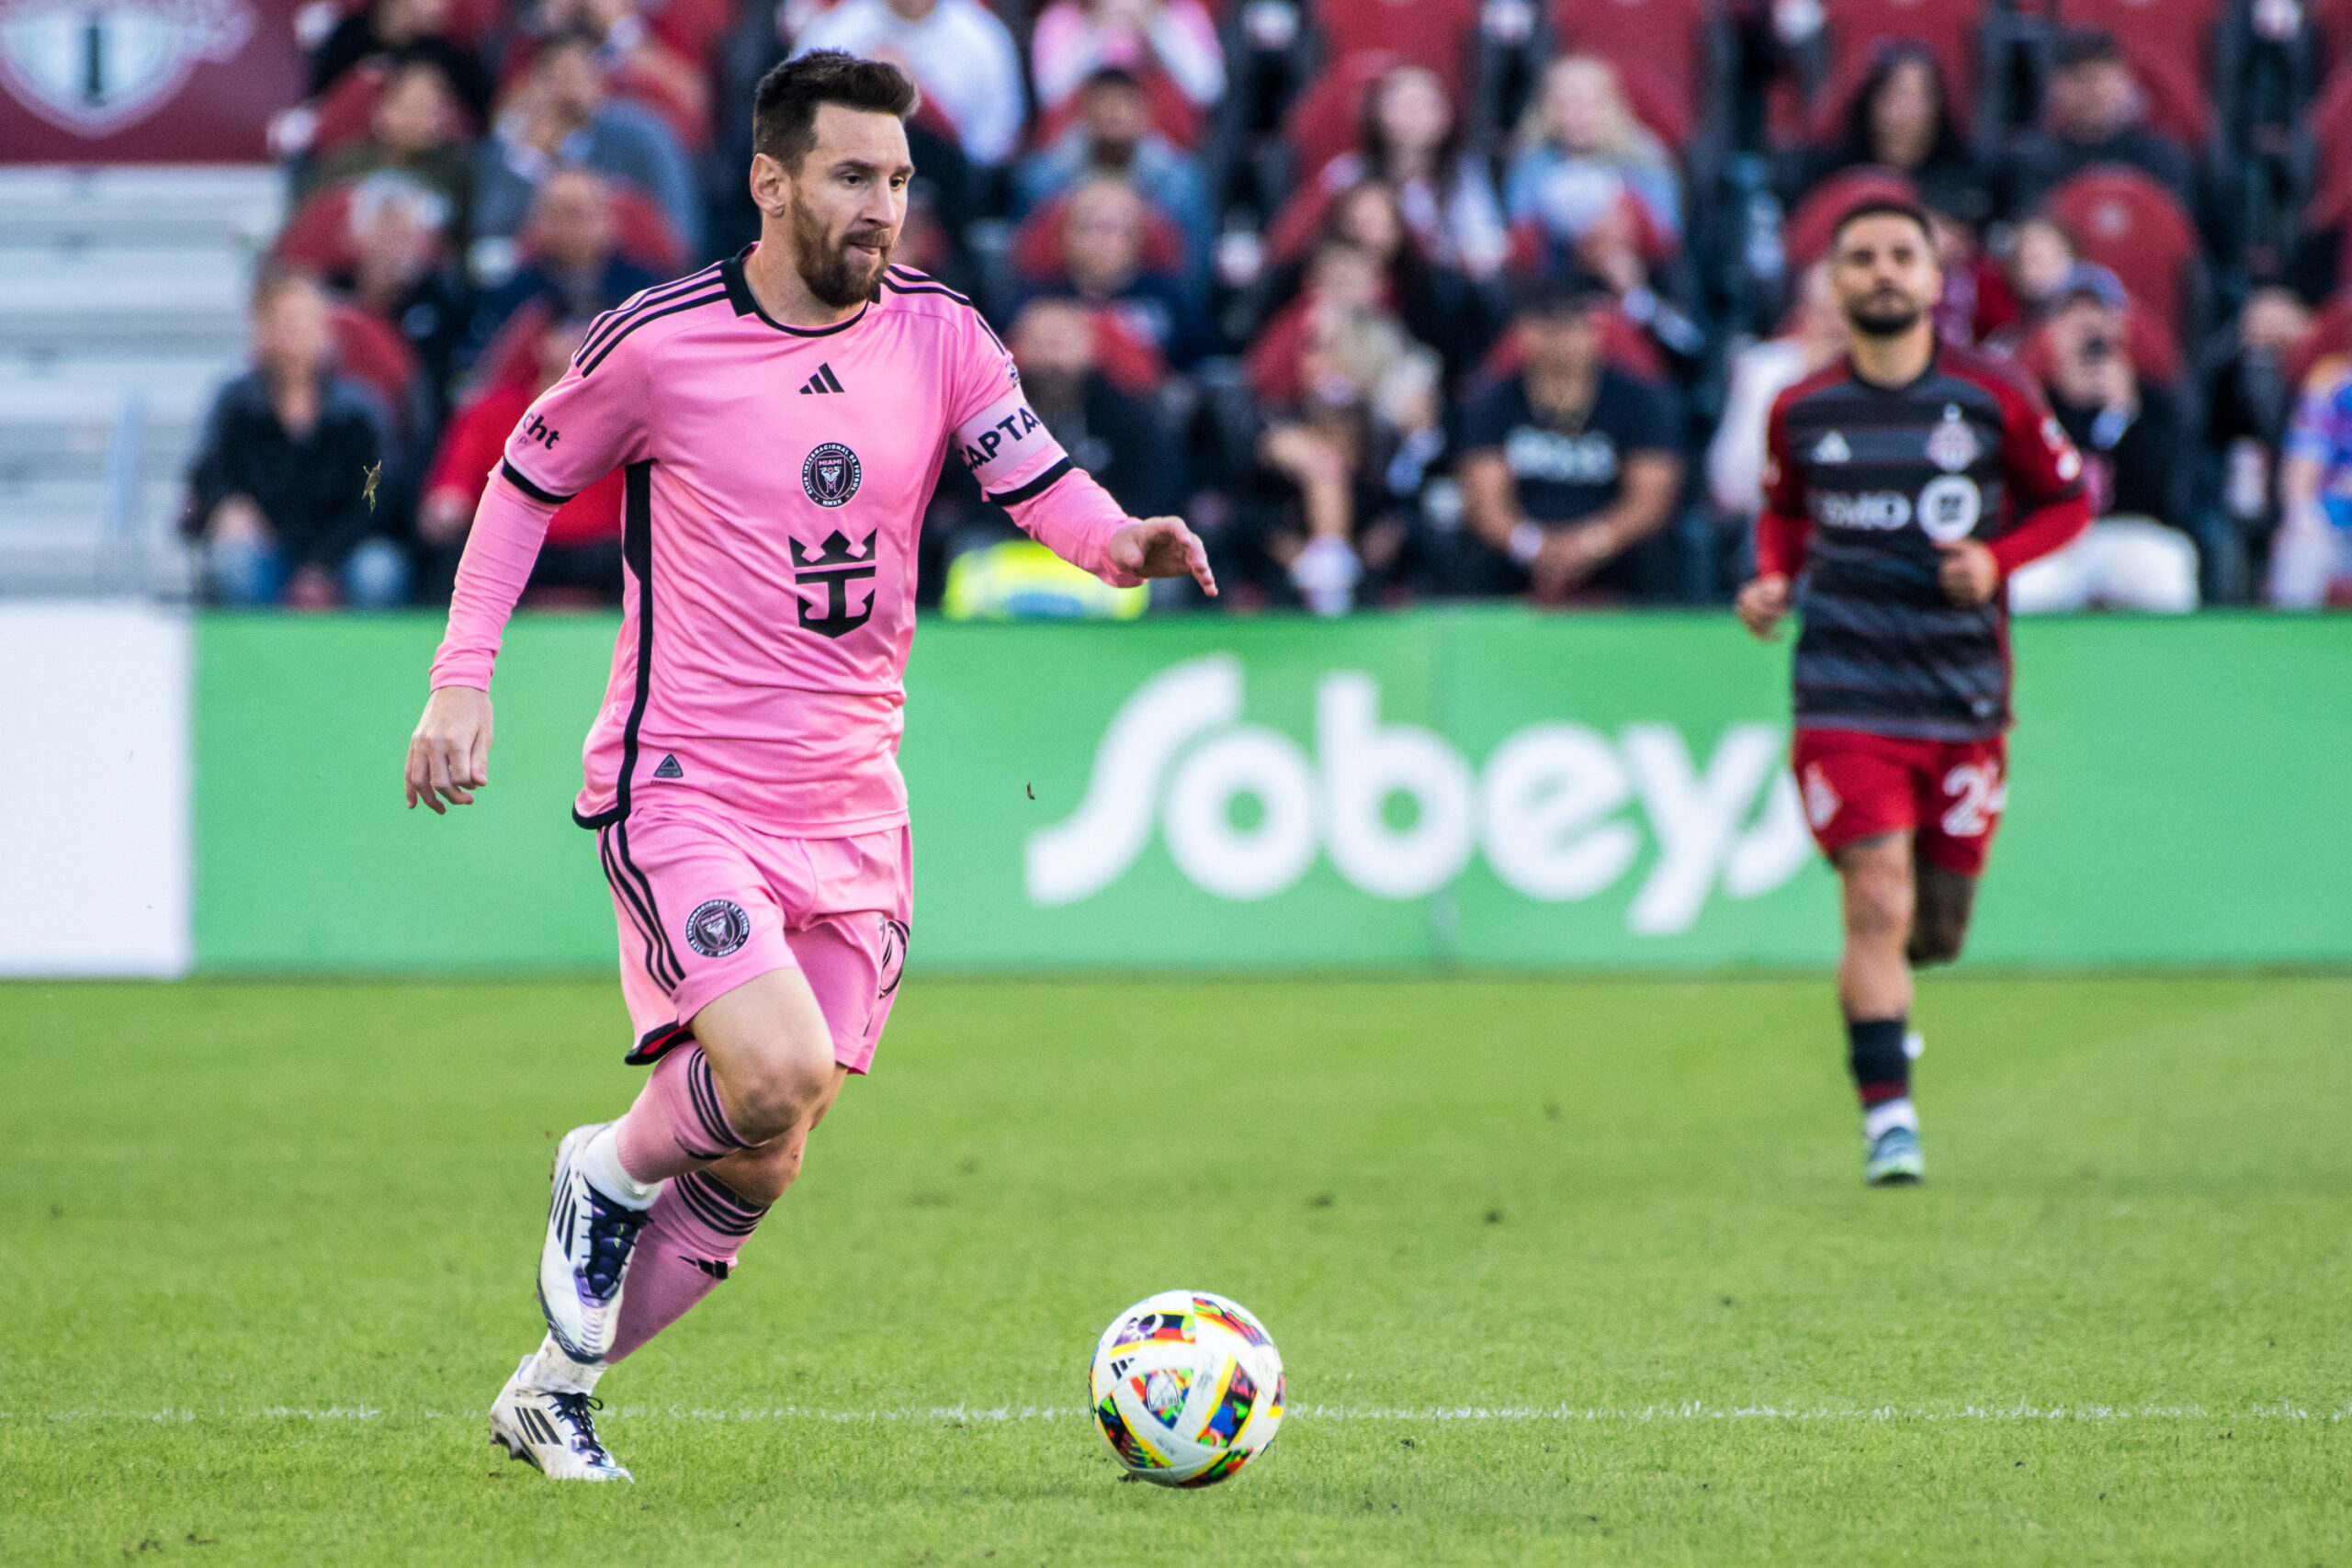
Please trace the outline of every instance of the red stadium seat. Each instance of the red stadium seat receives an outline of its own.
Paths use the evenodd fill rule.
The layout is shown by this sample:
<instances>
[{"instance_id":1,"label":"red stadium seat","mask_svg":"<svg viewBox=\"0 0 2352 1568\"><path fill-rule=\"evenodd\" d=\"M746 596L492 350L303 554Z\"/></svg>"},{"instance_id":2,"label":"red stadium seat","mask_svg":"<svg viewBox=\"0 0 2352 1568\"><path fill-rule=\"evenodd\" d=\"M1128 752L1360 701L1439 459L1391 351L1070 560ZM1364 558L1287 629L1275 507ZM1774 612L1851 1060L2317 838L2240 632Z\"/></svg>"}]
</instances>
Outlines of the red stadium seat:
<instances>
[{"instance_id":1,"label":"red stadium seat","mask_svg":"<svg viewBox=\"0 0 2352 1568\"><path fill-rule=\"evenodd\" d=\"M1297 156L1296 183L1303 186L1313 181L1332 160L1357 146L1365 95L1371 85L1390 69L1410 62L1405 53L1375 49L1338 57L1298 94L1284 115L1284 138Z\"/></svg>"},{"instance_id":2,"label":"red stadium seat","mask_svg":"<svg viewBox=\"0 0 2352 1568\"><path fill-rule=\"evenodd\" d=\"M275 260L283 266L329 276L347 271L356 263L356 248L350 227L353 181L339 181L317 190L298 208L279 233L271 252Z\"/></svg>"},{"instance_id":3,"label":"red stadium seat","mask_svg":"<svg viewBox=\"0 0 2352 1568\"><path fill-rule=\"evenodd\" d=\"M2202 145L2211 123L2211 36L2223 10L2224 0L2057 0L2056 17L2066 28L2097 28L2114 35L2149 91L2151 121L2195 147Z\"/></svg>"},{"instance_id":4,"label":"red stadium seat","mask_svg":"<svg viewBox=\"0 0 2352 1568\"><path fill-rule=\"evenodd\" d=\"M331 306L331 328L338 370L378 394L395 420L404 419L421 368L413 349L392 325L354 305L339 301Z\"/></svg>"},{"instance_id":5,"label":"red stadium seat","mask_svg":"<svg viewBox=\"0 0 2352 1568\"><path fill-rule=\"evenodd\" d=\"M308 149L312 157L322 157L346 146L368 140L372 131L372 118L388 73L384 61L372 59L356 65L335 80L311 105L316 117Z\"/></svg>"},{"instance_id":6,"label":"red stadium seat","mask_svg":"<svg viewBox=\"0 0 2352 1568\"><path fill-rule=\"evenodd\" d=\"M1877 167L1844 171L1820 182L1800 201L1783 227L1783 246L1788 273L1795 275L1828 254L1838 224L1847 212L1864 200L1883 198L1915 202L1920 197L1916 184L1905 177Z\"/></svg>"},{"instance_id":7,"label":"red stadium seat","mask_svg":"<svg viewBox=\"0 0 2352 1568\"><path fill-rule=\"evenodd\" d=\"M2200 254L2194 224L2170 192L2139 170L2119 165L2098 165L2079 174L2052 190L2044 204L2048 213L2067 231L2081 256L2113 270L2132 296L2187 342L2192 336L2190 269Z\"/></svg>"},{"instance_id":8,"label":"red stadium seat","mask_svg":"<svg viewBox=\"0 0 2352 1568\"><path fill-rule=\"evenodd\" d=\"M1311 10L1325 44L1324 59L1335 61L1367 51L1391 51L1437 72L1445 80L1459 112L1468 79L1472 33L1479 16L1478 0L1316 0Z\"/></svg>"},{"instance_id":9,"label":"red stadium seat","mask_svg":"<svg viewBox=\"0 0 2352 1568\"><path fill-rule=\"evenodd\" d=\"M1679 149L1708 118L1706 97L1711 88L1708 29L1722 9L1716 0L1553 0L1551 18L1555 51L1588 53L1607 61L1616 72L1628 104L1635 116L1670 147Z\"/></svg>"},{"instance_id":10,"label":"red stadium seat","mask_svg":"<svg viewBox=\"0 0 2352 1568\"><path fill-rule=\"evenodd\" d=\"M2317 152L2317 180L2304 226L2312 231L2337 227L2352 218L2352 71L2338 69L2331 73L2308 112L2308 126ZM2347 19L2352 19L2352 0L2346 0ZM2347 263L2352 263L2352 247L2346 247Z\"/></svg>"}]
</instances>

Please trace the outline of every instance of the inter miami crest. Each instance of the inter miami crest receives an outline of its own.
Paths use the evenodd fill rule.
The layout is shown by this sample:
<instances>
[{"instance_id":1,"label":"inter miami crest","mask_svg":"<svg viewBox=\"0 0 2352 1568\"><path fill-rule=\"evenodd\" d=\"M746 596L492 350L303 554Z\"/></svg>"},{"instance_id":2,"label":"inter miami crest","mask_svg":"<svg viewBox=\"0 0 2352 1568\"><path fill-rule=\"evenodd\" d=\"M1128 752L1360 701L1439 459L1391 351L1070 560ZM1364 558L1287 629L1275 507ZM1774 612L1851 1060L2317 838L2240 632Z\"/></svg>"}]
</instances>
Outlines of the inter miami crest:
<instances>
[{"instance_id":1,"label":"inter miami crest","mask_svg":"<svg viewBox=\"0 0 2352 1568\"><path fill-rule=\"evenodd\" d=\"M747 913L737 904L725 898L713 898L695 908L686 921L686 938L691 948L703 957L715 958L729 956L741 948L748 940L750 930Z\"/></svg>"},{"instance_id":2,"label":"inter miami crest","mask_svg":"<svg viewBox=\"0 0 2352 1568\"><path fill-rule=\"evenodd\" d=\"M804 490L811 501L828 509L842 506L857 492L863 474L858 457L851 448L839 442L828 442L812 448L804 463L803 475Z\"/></svg>"},{"instance_id":3,"label":"inter miami crest","mask_svg":"<svg viewBox=\"0 0 2352 1568\"><path fill-rule=\"evenodd\" d=\"M825 595L823 614L813 616L805 598L798 605L798 621L801 627L835 639L865 624L871 618L876 594L868 588L863 606L853 613L848 605L851 585L876 576L876 533L871 532L855 547L838 529L828 535L817 552L811 553L797 539L787 541L795 570L795 583L822 585Z\"/></svg>"},{"instance_id":4,"label":"inter miami crest","mask_svg":"<svg viewBox=\"0 0 2352 1568\"><path fill-rule=\"evenodd\" d=\"M0 0L0 86L34 114L61 129L91 138L108 134L150 117L168 102L199 63L232 62L244 46L256 24L256 13L247 0Z\"/></svg>"}]
</instances>

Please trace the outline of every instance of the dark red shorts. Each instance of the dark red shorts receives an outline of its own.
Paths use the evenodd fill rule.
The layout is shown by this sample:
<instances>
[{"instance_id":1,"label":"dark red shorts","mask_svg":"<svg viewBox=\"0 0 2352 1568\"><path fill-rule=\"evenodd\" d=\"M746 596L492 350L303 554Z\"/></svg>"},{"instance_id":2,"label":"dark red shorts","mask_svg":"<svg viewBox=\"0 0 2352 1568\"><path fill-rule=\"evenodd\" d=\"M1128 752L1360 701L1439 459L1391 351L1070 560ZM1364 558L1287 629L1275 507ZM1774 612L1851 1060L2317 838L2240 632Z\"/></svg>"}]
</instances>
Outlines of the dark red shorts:
<instances>
[{"instance_id":1,"label":"dark red shorts","mask_svg":"<svg viewBox=\"0 0 2352 1568\"><path fill-rule=\"evenodd\" d=\"M1823 852L1832 855L1849 843L1898 829L1913 829L1917 854L1930 864L1974 877L1983 867L2007 797L2006 739L1952 742L1897 739L1851 730L1798 729L1791 756L1809 826Z\"/></svg>"}]
</instances>

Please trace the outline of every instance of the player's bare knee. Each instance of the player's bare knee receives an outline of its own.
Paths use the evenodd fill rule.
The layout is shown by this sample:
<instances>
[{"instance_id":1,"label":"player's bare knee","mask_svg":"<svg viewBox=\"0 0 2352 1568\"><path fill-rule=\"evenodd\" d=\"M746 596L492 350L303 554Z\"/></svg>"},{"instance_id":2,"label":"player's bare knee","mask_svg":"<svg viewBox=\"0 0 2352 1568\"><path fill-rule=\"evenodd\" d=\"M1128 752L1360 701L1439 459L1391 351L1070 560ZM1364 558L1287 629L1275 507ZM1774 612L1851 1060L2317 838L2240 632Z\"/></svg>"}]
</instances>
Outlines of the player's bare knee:
<instances>
[{"instance_id":1,"label":"player's bare knee","mask_svg":"<svg viewBox=\"0 0 2352 1568\"><path fill-rule=\"evenodd\" d=\"M835 1078L829 1051L820 1052L778 1042L778 1046L739 1068L726 1087L729 1114L738 1134L754 1145L765 1145L809 1123L826 1099Z\"/></svg>"}]
</instances>

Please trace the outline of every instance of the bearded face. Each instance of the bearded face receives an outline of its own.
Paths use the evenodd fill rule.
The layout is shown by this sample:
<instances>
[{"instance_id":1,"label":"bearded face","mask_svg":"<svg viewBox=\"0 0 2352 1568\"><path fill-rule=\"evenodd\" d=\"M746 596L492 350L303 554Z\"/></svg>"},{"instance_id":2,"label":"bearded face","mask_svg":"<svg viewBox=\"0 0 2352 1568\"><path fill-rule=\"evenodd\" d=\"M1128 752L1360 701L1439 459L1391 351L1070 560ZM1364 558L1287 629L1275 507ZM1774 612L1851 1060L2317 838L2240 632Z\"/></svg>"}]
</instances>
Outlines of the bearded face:
<instances>
[{"instance_id":1,"label":"bearded face","mask_svg":"<svg viewBox=\"0 0 2352 1568\"><path fill-rule=\"evenodd\" d=\"M829 307L842 310L876 298L897 238L894 227L874 225L854 218L838 233L796 192L790 206L788 241L793 264L811 295Z\"/></svg>"}]
</instances>

